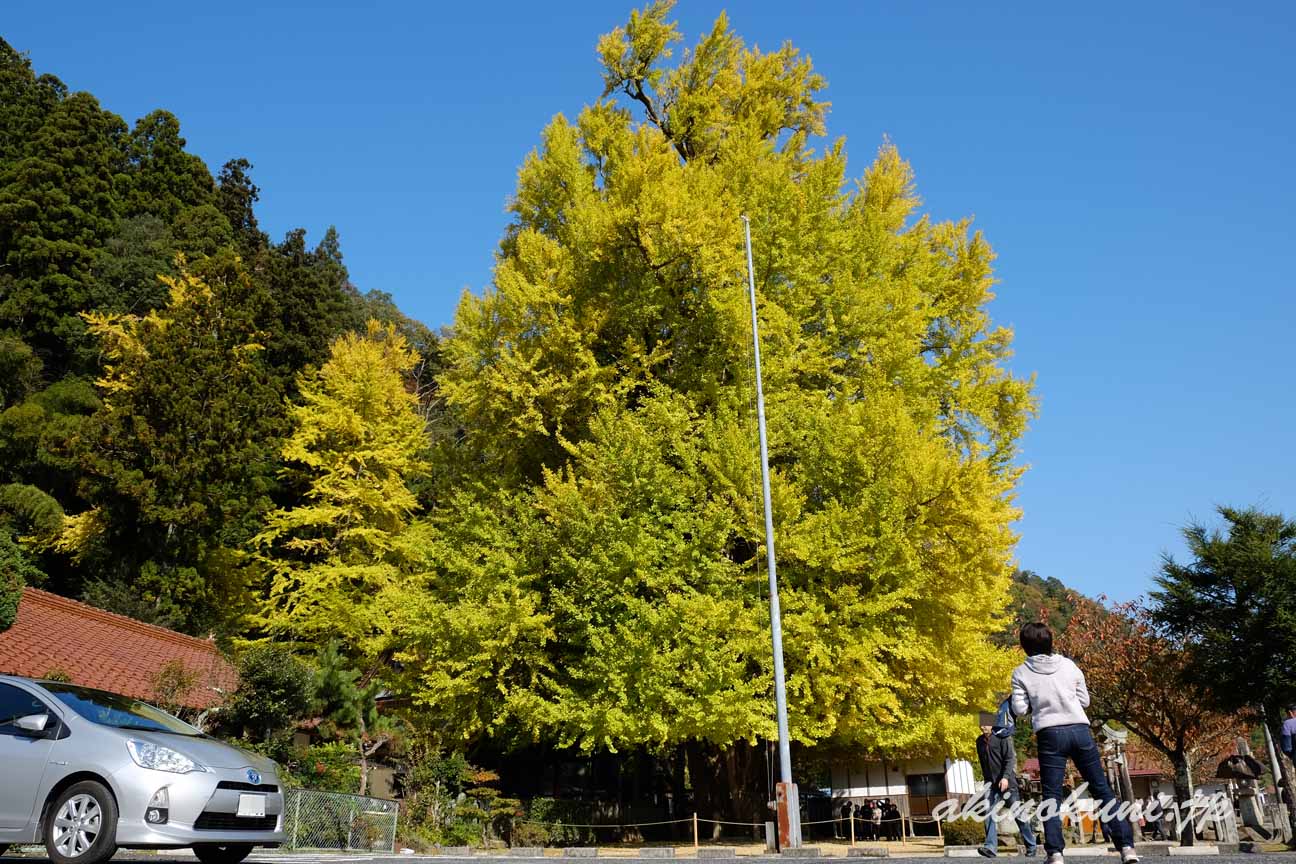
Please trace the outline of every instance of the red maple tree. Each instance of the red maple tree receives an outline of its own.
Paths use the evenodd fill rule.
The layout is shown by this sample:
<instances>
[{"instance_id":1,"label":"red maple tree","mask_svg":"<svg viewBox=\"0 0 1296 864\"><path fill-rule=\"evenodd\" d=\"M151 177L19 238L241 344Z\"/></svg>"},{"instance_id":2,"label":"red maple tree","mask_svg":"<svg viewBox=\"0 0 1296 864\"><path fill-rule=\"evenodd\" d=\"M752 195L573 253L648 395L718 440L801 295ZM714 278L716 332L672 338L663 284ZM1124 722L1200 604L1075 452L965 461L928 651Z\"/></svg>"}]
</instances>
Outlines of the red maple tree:
<instances>
[{"instance_id":1,"label":"red maple tree","mask_svg":"<svg viewBox=\"0 0 1296 864\"><path fill-rule=\"evenodd\" d=\"M1234 737L1245 732L1248 718L1213 711L1201 687L1187 682L1185 672L1194 663L1190 648L1154 625L1149 608L1140 601L1110 605L1083 600L1058 640L1057 650L1071 658L1084 671L1092 701L1088 713L1092 720L1118 722L1166 759L1173 772L1176 798L1181 803L1192 796L1192 776L1214 771L1214 761L1228 750Z\"/></svg>"}]
</instances>

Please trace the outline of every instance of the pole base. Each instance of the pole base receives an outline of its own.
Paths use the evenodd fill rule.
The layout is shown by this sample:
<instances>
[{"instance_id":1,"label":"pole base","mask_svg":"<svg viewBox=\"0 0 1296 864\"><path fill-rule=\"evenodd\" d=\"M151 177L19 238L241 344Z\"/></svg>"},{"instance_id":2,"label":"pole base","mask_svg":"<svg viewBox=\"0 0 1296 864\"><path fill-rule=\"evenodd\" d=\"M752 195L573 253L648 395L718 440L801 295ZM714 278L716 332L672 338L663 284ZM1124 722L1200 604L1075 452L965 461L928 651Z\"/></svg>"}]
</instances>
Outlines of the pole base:
<instances>
[{"instance_id":1,"label":"pole base","mask_svg":"<svg viewBox=\"0 0 1296 864\"><path fill-rule=\"evenodd\" d=\"M779 782L776 786L776 802L779 844L780 850L800 848L802 844L802 837L799 804L799 794L796 784Z\"/></svg>"}]
</instances>

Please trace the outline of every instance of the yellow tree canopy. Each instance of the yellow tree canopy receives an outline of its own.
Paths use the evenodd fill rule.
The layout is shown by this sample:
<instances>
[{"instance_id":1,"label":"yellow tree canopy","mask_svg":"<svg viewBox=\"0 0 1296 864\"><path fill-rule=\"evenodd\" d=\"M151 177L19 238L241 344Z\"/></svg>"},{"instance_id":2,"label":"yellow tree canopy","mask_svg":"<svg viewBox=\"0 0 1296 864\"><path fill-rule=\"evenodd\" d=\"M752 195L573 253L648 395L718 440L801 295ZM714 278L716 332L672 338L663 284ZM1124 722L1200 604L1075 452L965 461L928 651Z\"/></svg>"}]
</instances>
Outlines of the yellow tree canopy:
<instances>
[{"instance_id":1,"label":"yellow tree canopy","mask_svg":"<svg viewBox=\"0 0 1296 864\"><path fill-rule=\"evenodd\" d=\"M741 214L751 215L765 369L792 733L796 740L919 752L964 750L975 735L974 713L1004 687L1012 657L989 643L1007 599L1019 438L1034 408L1031 385L1006 371L1012 334L991 324L992 250L967 222L935 223L919 214L911 169L888 143L858 181L848 179L844 143L810 149L824 128L823 80L791 45L770 54L747 48L722 18L697 46L669 62L679 35L658 2L600 41L604 95L572 122L558 115L522 167L491 290L465 295L444 348L447 368L439 381L449 417L436 451L443 467L426 570L386 600L419 716L466 739L542 740L589 749L773 737L772 682Z\"/></svg>"},{"instance_id":2,"label":"yellow tree canopy","mask_svg":"<svg viewBox=\"0 0 1296 864\"><path fill-rule=\"evenodd\" d=\"M256 627L274 636L314 644L340 637L357 653L373 657L387 648L387 626L375 611L375 600L384 590L401 586L403 578L420 560L419 526L411 519L420 506L409 484L425 473L427 441L415 396L405 387L405 377L419 360L395 328L370 321L366 333L347 334L332 343L329 359L319 370L300 376L300 403L289 409L293 430L282 447L288 481L305 485L304 505L269 513L265 527L253 541L258 561L269 575L268 597Z\"/></svg>"}]
</instances>

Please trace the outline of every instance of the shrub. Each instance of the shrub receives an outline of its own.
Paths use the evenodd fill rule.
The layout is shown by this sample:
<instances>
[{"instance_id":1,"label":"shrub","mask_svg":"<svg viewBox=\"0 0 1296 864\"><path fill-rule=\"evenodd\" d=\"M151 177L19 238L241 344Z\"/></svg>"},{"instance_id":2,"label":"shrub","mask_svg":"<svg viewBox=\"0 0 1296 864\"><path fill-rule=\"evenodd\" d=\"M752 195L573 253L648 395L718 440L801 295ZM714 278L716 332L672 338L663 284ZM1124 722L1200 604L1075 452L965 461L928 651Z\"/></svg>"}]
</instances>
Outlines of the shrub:
<instances>
[{"instance_id":1,"label":"shrub","mask_svg":"<svg viewBox=\"0 0 1296 864\"><path fill-rule=\"evenodd\" d=\"M312 679L311 671L285 648L271 644L253 646L238 659L239 687L230 701L228 719L241 732L250 732L258 740L268 743L278 735L291 731L297 720L307 714L310 708Z\"/></svg>"},{"instance_id":2,"label":"shrub","mask_svg":"<svg viewBox=\"0 0 1296 864\"><path fill-rule=\"evenodd\" d=\"M985 825L972 818L962 818L942 823L942 827L945 846L971 846L980 845L985 839Z\"/></svg>"},{"instance_id":3,"label":"shrub","mask_svg":"<svg viewBox=\"0 0 1296 864\"><path fill-rule=\"evenodd\" d=\"M44 575L30 559L21 545L11 535L11 527L0 513L0 631L7 630L16 619L23 591L25 585L34 583L39 584L43 579Z\"/></svg>"},{"instance_id":4,"label":"shrub","mask_svg":"<svg viewBox=\"0 0 1296 864\"><path fill-rule=\"evenodd\" d=\"M295 747L289 735L279 735L266 742L243 739L233 742L238 746L272 759L279 765L281 778L286 786L321 791L357 794L360 778L359 755L354 745L348 742L317 743L306 747Z\"/></svg>"},{"instance_id":5,"label":"shrub","mask_svg":"<svg viewBox=\"0 0 1296 864\"><path fill-rule=\"evenodd\" d=\"M199 673L189 670L181 659L173 658L162 665L153 676L153 702L159 707L175 716L182 716L185 712L185 701L199 684L201 677Z\"/></svg>"},{"instance_id":6,"label":"shrub","mask_svg":"<svg viewBox=\"0 0 1296 864\"><path fill-rule=\"evenodd\" d=\"M405 801L403 829L412 845L473 845L488 846L500 839L518 845L512 834L516 819L522 814L520 801L503 796L493 785L499 780L498 775L471 766L460 752L447 753L435 746L415 742L409 747L399 785Z\"/></svg>"},{"instance_id":7,"label":"shrub","mask_svg":"<svg viewBox=\"0 0 1296 864\"><path fill-rule=\"evenodd\" d=\"M22 578L15 570L0 569L0 631L6 630L13 624L16 619L24 585Z\"/></svg>"},{"instance_id":8,"label":"shrub","mask_svg":"<svg viewBox=\"0 0 1296 864\"><path fill-rule=\"evenodd\" d=\"M594 824L598 821L590 804L586 802L554 799L541 797L532 799L527 805L524 825L537 832L543 832L547 838L546 845L593 845L598 839L594 829L574 826ZM519 843L515 841L515 845L528 845Z\"/></svg>"}]
</instances>

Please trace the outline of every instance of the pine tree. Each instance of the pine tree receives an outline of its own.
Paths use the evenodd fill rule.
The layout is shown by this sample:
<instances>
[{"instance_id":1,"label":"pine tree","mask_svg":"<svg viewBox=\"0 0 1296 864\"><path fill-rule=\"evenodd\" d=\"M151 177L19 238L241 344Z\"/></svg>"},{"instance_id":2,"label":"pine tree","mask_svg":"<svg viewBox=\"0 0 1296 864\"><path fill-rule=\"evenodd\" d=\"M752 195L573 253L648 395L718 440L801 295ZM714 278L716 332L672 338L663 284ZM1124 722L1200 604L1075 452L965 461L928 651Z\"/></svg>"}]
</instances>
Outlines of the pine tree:
<instances>
[{"instance_id":1,"label":"pine tree","mask_svg":"<svg viewBox=\"0 0 1296 864\"><path fill-rule=\"evenodd\" d=\"M263 357L259 325L270 303L231 254L202 261L163 281L171 291L167 306L142 316L87 313L88 324L104 346L106 365L99 385L104 403L79 432L80 494L93 508L72 518L63 546L81 566L95 603L192 632L220 625L239 613L242 594L238 552L269 508L275 452L284 420L281 392Z\"/></svg>"},{"instance_id":2,"label":"pine tree","mask_svg":"<svg viewBox=\"0 0 1296 864\"><path fill-rule=\"evenodd\" d=\"M187 209L213 203L215 196L215 184L204 162L198 157L185 151L186 141L180 134L180 122L171 112L156 110L137 121L126 145L129 164L120 195L123 200L124 215L133 216L151 213L170 225Z\"/></svg>"},{"instance_id":3,"label":"pine tree","mask_svg":"<svg viewBox=\"0 0 1296 864\"><path fill-rule=\"evenodd\" d=\"M315 249L307 249L303 228L289 232L282 243L274 245L260 260L264 261L269 289L276 303L276 322L268 338L268 355L271 362L289 375L309 365L318 365L327 358L330 344L343 333L364 328L360 298L350 285L346 268L343 264L339 238L335 228L330 227Z\"/></svg>"},{"instance_id":4,"label":"pine tree","mask_svg":"<svg viewBox=\"0 0 1296 864\"><path fill-rule=\"evenodd\" d=\"M25 341L34 348L54 378L69 368L88 365L85 328L79 312L101 305L102 296L92 271L104 244L114 232L120 208L113 186L126 165L122 141L126 127L118 116L102 110L91 95L78 92L56 103L35 133L23 157L0 171L0 259L4 264L0 285L0 327L20 327Z\"/></svg>"},{"instance_id":5,"label":"pine tree","mask_svg":"<svg viewBox=\"0 0 1296 864\"><path fill-rule=\"evenodd\" d=\"M66 86L53 75L36 75L29 59L0 37L0 171L23 156L50 112L67 94Z\"/></svg>"}]
</instances>

